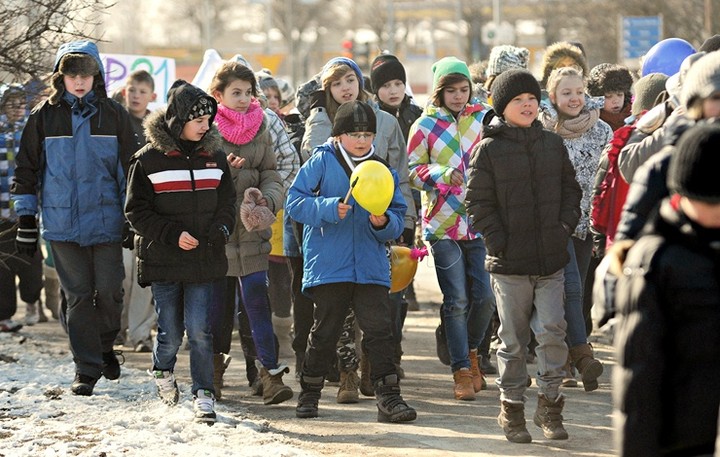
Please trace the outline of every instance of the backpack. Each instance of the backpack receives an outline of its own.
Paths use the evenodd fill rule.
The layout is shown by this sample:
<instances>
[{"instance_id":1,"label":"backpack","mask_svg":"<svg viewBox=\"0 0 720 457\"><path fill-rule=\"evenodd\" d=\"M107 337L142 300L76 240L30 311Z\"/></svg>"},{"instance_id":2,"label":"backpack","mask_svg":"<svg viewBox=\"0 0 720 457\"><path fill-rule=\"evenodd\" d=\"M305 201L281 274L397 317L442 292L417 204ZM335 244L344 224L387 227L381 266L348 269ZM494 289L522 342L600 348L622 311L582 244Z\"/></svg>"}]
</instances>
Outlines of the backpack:
<instances>
[{"instance_id":1,"label":"backpack","mask_svg":"<svg viewBox=\"0 0 720 457\"><path fill-rule=\"evenodd\" d=\"M591 223L594 230L605 235L607 249L611 245L614 239L624 203L630 186L621 175L618 163L619 153L627 143L632 132L636 128L632 125L626 125L615 131L607 154L608 167L602 181L597 189L592 201L591 218Z\"/></svg>"}]
</instances>

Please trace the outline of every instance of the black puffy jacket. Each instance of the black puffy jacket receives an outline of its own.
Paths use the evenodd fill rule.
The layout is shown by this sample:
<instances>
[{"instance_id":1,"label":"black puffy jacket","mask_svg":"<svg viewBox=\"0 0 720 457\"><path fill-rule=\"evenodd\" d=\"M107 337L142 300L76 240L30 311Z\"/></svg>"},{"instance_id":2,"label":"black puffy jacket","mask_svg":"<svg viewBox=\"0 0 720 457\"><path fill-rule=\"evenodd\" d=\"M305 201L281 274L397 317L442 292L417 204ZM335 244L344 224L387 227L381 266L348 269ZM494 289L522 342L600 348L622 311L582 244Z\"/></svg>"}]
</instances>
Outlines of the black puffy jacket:
<instances>
[{"instance_id":1,"label":"black puffy jacket","mask_svg":"<svg viewBox=\"0 0 720 457\"><path fill-rule=\"evenodd\" d=\"M614 338L617 364L613 372L614 426L617 448L621 456L711 455L714 448L720 403L720 270L720 233L707 231L691 223L677 207L676 201L668 197L661 205L627 255L616 289L617 324Z\"/></svg>"},{"instance_id":2,"label":"black puffy jacket","mask_svg":"<svg viewBox=\"0 0 720 457\"><path fill-rule=\"evenodd\" d=\"M486 268L491 273L514 275L549 275L563 268L569 260L567 249L568 239L578 222L580 214L579 206L582 193L561 136L543 129L537 120L528 128L511 127L496 117L483 131L483 139L472 152L466 198L466 204L473 228L482 234L487 247Z\"/></svg>"}]
</instances>

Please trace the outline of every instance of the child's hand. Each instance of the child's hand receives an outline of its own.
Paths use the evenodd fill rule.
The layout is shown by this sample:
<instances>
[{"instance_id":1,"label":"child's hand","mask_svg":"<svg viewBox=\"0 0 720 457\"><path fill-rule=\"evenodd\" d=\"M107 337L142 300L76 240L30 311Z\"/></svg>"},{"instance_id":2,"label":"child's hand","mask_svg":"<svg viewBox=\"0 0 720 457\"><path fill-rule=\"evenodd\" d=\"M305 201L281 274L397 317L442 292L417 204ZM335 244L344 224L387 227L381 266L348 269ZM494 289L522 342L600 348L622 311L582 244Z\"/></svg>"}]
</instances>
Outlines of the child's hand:
<instances>
[{"instance_id":1,"label":"child's hand","mask_svg":"<svg viewBox=\"0 0 720 457\"><path fill-rule=\"evenodd\" d=\"M451 175L451 185L456 186L461 186L464 182L464 178L462 173L458 170L453 170L452 174Z\"/></svg>"},{"instance_id":2,"label":"child's hand","mask_svg":"<svg viewBox=\"0 0 720 457\"><path fill-rule=\"evenodd\" d=\"M385 214L377 216L375 215L370 215L370 221L373 226L378 228L382 227L386 225L388 221L388 217Z\"/></svg>"},{"instance_id":3,"label":"child's hand","mask_svg":"<svg viewBox=\"0 0 720 457\"><path fill-rule=\"evenodd\" d=\"M235 155L231 153L227 156L227 160L229 165L230 166L237 169L242 168L245 162L245 158L242 158Z\"/></svg>"},{"instance_id":4,"label":"child's hand","mask_svg":"<svg viewBox=\"0 0 720 457\"><path fill-rule=\"evenodd\" d=\"M345 218L348 212L352 207L353 206L340 202L338 204L338 215L341 220Z\"/></svg>"},{"instance_id":5,"label":"child's hand","mask_svg":"<svg viewBox=\"0 0 720 457\"><path fill-rule=\"evenodd\" d=\"M199 244L198 240L192 236L186 231L183 231L179 238L178 245L181 249L186 250L191 250L197 248Z\"/></svg>"}]
</instances>

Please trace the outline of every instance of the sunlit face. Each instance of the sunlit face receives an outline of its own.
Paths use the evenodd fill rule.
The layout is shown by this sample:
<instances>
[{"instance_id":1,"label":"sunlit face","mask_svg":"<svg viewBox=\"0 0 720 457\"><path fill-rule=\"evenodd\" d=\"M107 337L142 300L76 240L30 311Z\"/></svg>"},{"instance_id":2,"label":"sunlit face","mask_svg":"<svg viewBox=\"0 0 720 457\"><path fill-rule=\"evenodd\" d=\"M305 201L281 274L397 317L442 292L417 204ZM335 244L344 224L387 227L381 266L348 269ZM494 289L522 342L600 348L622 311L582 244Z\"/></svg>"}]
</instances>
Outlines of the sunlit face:
<instances>
[{"instance_id":1,"label":"sunlit face","mask_svg":"<svg viewBox=\"0 0 720 457\"><path fill-rule=\"evenodd\" d=\"M339 135L339 140L345 150L350 154L354 156L359 157L366 155L370 151L375 134L368 132L352 132Z\"/></svg>"},{"instance_id":2,"label":"sunlit face","mask_svg":"<svg viewBox=\"0 0 720 457\"><path fill-rule=\"evenodd\" d=\"M560 115L571 118L576 117L581 111L585 104L585 87L582 78L575 76L564 76L559 82L554 92L549 94L550 100L556 107Z\"/></svg>"},{"instance_id":3,"label":"sunlit face","mask_svg":"<svg viewBox=\"0 0 720 457\"><path fill-rule=\"evenodd\" d=\"M148 104L156 99L156 95L153 91L151 85L145 82L131 81L123 88L123 95L128 111L137 118L141 118L145 116Z\"/></svg>"},{"instance_id":4,"label":"sunlit face","mask_svg":"<svg viewBox=\"0 0 720 457\"><path fill-rule=\"evenodd\" d=\"M604 110L608 112L617 114L622 110L624 103L625 95L623 92L614 91L605 93Z\"/></svg>"},{"instance_id":5,"label":"sunlit face","mask_svg":"<svg viewBox=\"0 0 720 457\"><path fill-rule=\"evenodd\" d=\"M712 229L716 229L720 228L720 204L713 204L690 199L686 197L681 197L680 204L684 213L691 219L703 227Z\"/></svg>"},{"instance_id":6,"label":"sunlit face","mask_svg":"<svg viewBox=\"0 0 720 457\"><path fill-rule=\"evenodd\" d=\"M703 118L720 117L720 91L716 91L707 98L703 100L702 104Z\"/></svg>"},{"instance_id":7,"label":"sunlit face","mask_svg":"<svg viewBox=\"0 0 720 457\"><path fill-rule=\"evenodd\" d=\"M92 90L94 77L91 75L63 75L63 82L66 90L71 94L79 98L83 97Z\"/></svg>"},{"instance_id":8,"label":"sunlit face","mask_svg":"<svg viewBox=\"0 0 720 457\"><path fill-rule=\"evenodd\" d=\"M180 138L187 141L197 141L201 140L210 127L209 121L210 119L210 115L204 115L187 122L186 122L180 135Z\"/></svg>"},{"instance_id":9,"label":"sunlit face","mask_svg":"<svg viewBox=\"0 0 720 457\"><path fill-rule=\"evenodd\" d=\"M263 90L263 92L267 100L268 106L272 111L278 112L280 108L280 102L281 100L279 91L274 88L275 87L271 87Z\"/></svg>"},{"instance_id":10,"label":"sunlit face","mask_svg":"<svg viewBox=\"0 0 720 457\"><path fill-rule=\"evenodd\" d=\"M357 76L354 71L350 70L338 80L334 81L330 84L330 91L333 98L337 103L342 105L347 102L356 100L359 95L359 81Z\"/></svg>"},{"instance_id":11,"label":"sunlit face","mask_svg":"<svg viewBox=\"0 0 720 457\"><path fill-rule=\"evenodd\" d=\"M18 96L14 96L7 99L7 100L3 106L3 112L6 116L9 123L14 123L19 121L23 119L25 115L27 105L25 101L24 97Z\"/></svg>"},{"instance_id":12,"label":"sunlit face","mask_svg":"<svg viewBox=\"0 0 720 457\"><path fill-rule=\"evenodd\" d=\"M253 98L252 85L249 81L237 79L226 86L222 92L214 90L213 95L219 103L227 108L240 113L246 113Z\"/></svg>"},{"instance_id":13,"label":"sunlit face","mask_svg":"<svg viewBox=\"0 0 720 457\"><path fill-rule=\"evenodd\" d=\"M470 84L468 80L464 80L459 82L449 85L444 88L442 93L443 105L456 115L462 111L470 100L471 94Z\"/></svg>"},{"instance_id":14,"label":"sunlit face","mask_svg":"<svg viewBox=\"0 0 720 457\"><path fill-rule=\"evenodd\" d=\"M405 96L405 83L399 79L395 79L385 83L385 84L378 89L377 95L380 101L386 105L395 108L399 108Z\"/></svg>"},{"instance_id":15,"label":"sunlit face","mask_svg":"<svg viewBox=\"0 0 720 457\"><path fill-rule=\"evenodd\" d=\"M534 94L528 93L522 93L511 100L507 105L503 113L503 116L507 123L516 127L529 127L538 116L539 102Z\"/></svg>"}]
</instances>

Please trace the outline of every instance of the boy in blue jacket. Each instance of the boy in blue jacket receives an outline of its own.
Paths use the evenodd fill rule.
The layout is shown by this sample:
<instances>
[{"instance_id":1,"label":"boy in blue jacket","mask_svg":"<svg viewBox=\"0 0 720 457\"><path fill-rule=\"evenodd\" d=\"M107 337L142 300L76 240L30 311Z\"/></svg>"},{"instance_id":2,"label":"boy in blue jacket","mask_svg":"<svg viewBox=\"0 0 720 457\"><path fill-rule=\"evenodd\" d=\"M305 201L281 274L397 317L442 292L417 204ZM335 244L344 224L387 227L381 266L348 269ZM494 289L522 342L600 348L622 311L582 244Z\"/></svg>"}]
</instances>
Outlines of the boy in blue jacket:
<instances>
[{"instance_id":1,"label":"boy in blue jacket","mask_svg":"<svg viewBox=\"0 0 720 457\"><path fill-rule=\"evenodd\" d=\"M301 418L317 417L321 391L350 303L354 306L357 320L364 334L364 343L368 351L380 422L406 422L416 419L416 413L401 397L397 371L392 359L393 347L391 309L388 296L390 284L389 267L385 243L398 238L403 230L406 205L398 184L398 174L390 168L394 182L394 193L388 209L381 215L373 215L358 205L347 204L343 200L350 187L350 176L355 167L367 160L383 161L374 155L373 138L376 131L376 119L373 109L364 102L355 101L342 104L336 114L330 140L316 148L312 156L302 167L288 192L286 210L291 218L304 225L303 241L304 263L303 292L315 302L314 320L300 381L302 389L295 414Z\"/></svg>"},{"instance_id":2,"label":"boy in blue jacket","mask_svg":"<svg viewBox=\"0 0 720 457\"><path fill-rule=\"evenodd\" d=\"M19 224L16 245L19 253L33 257L38 249L37 210L42 212L42 237L49 242L62 288L67 298L67 327L76 370L72 391L75 395L90 396L100 376L113 380L120 376L120 367L113 350L113 343L119 331L123 296L122 282L124 275L121 244L124 222L123 208L127 165L130 157L139 147L126 110L107 96L104 79L104 69L96 45L88 41L74 41L62 45L57 53L49 98L33 110L22 135L11 193Z\"/></svg>"}]
</instances>

